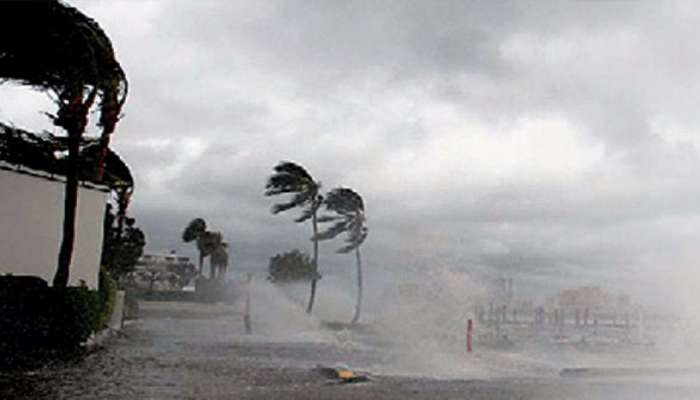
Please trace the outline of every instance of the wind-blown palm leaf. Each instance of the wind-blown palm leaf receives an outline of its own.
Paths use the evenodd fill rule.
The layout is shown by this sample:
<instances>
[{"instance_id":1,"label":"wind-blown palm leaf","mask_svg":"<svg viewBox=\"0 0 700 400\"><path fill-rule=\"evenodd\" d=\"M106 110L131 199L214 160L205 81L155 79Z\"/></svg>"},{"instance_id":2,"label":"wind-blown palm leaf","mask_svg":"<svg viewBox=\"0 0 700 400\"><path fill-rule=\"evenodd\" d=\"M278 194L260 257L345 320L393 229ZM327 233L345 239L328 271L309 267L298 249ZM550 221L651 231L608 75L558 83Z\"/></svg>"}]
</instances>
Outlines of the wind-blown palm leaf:
<instances>
[{"instance_id":1,"label":"wind-blown palm leaf","mask_svg":"<svg viewBox=\"0 0 700 400\"><path fill-rule=\"evenodd\" d=\"M190 242L198 238L200 235L206 231L206 222L201 218L195 218L188 224L183 233L182 237L184 242Z\"/></svg>"},{"instance_id":2,"label":"wind-blown palm leaf","mask_svg":"<svg viewBox=\"0 0 700 400\"><path fill-rule=\"evenodd\" d=\"M305 221L309 220L318 209L320 204L320 202L316 202L318 203L313 204L309 207L303 209L301 215L295 219L294 218L294 222L299 223L305 222Z\"/></svg>"},{"instance_id":3,"label":"wind-blown palm leaf","mask_svg":"<svg viewBox=\"0 0 700 400\"><path fill-rule=\"evenodd\" d=\"M335 213L336 215L322 216L324 222L339 221L317 235L318 240L326 240L335 238L341 233L346 232L347 236L345 240L346 245L336 251L340 253L347 253L357 248L363 243L367 236L367 229L364 225L365 221L364 208L364 204L361 196L351 189L347 188L336 188L327 194L324 203L327 210Z\"/></svg>"},{"instance_id":4,"label":"wind-blown palm leaf","mask_svg":"<svg viewBox=\"0 0 700 400\"><path fill-rule=\"evenodd\" d=\"M56 96L55 100L61 108L84 88L92 87L100 99L100 125L112 133L127 94L127 82L124 72L118 63L110 40L97 23L76 9L56 0L39 0L35 1L0 1L0 14L2 18L0 25L0 79L8 79L43 90L48 90ZM64 127L60 109L54 120L56 125Z\"/></svg>"},{"instance_id":5,"label":"wind-blown palm leaf","mask_svg":"<svg viewBox=\"0 0 700 400\"><path fill-rule=\"evenodd\" d=\"M318 192L320 188L320 183L316 182L304 168L292 162L284 161L274 167L274 174L269 177L266 185L265 196L271 196L288 193L294 194L288 202L274 204L271 209L271 213L275 214L299 207L306 207L302 210L302 214L294 221L301 223L311 218L321 204L318 198Z\"/></svg>"},{"instance_id":6,"label":"wind-blown palm leaf","mask_svg":"<svg viewBox=\"0 0 700 400\"><path fill-rule=\"evenodd\" d=\"M123 70L116 60L111 41L97 23L76 9L56 0L35 0L33 1L6 1L0 2L2 21L0 25L0 77L18 81L23 84L33 86L43 90L51 90L58 94L73 90L75 84L97 87L101 92L109 95L102 103L122 102L126 89L126 82Z\"/></svg>"},{"instance_id":7,"label":"wind-blown palm leaf","mask_svg":"<svg viewBox=\"0 0 700 400\"><path fill-rule=\"evenodd\" d=\"M341 215L346 215L360 212L364 213L364 205L361 196L351 189L350 188L337 188L329 192L325 200L325 203L328 209L333 211Z\"/></svg>"},{"instance_id":8,"label":"wind-blown palm leaf","mask_svg":"<svg viewBox=\"0 0 700 400\"><path fill-rule=\"evenodd\" d=\"M343 218L342 216L324 215L321 216L317 218L317 222L322 223L331 222L339 220Z\"/></svg>"},{"instance_id":9,"label":"wind-blown palm leaf","mask_svg":"<svg viewBox=\"0 0 700 400\"><path fill-rule=\"evenodd\" d=\"M311 197L312 193L305 192L301 192L294 195L289 202L281 203L276 204L272 206L271 211L274 215L275 214L297 207L300 207L304 205L309 202Z\"/></svg>"},{"instance_id":10,"label":"wind-blown palm leaf","mask_svg":"<svg viewBox=\"0 0 700 400\"><path fill-rule=\"evenodd\" d=\"M351 238L349 237L346 241L347 245L337 250L337 253L345 254L350 252L358 248L364 242L368 235L368 229L364 228L359 235L354 236Z\"/></svg>"},{"instance_id":11,"label":"wind-blown palm leaf","mask_svg":"<svg viewBox=\"0 0 700 400\"><path fill-rule=\"evenodd\" d=\"M293 193L316 188L319 186L304 168L292 162L284 161L274 167L275 173L269 177L266 187L266 195L268 196L286 193Z\"/></svg>"},{"instance_id":12,"label":"wind-blown palm leaf","mask_svg":"<svg viewBox=\"0 0 700 400\"><path fill-rule=\"evenodd\" d=\"M315 237L319 240L327 240L332 239L336 237L347 230L348 222L347 220L341 220L323 231L319 232Z\"/></svg>"}]
</instances>

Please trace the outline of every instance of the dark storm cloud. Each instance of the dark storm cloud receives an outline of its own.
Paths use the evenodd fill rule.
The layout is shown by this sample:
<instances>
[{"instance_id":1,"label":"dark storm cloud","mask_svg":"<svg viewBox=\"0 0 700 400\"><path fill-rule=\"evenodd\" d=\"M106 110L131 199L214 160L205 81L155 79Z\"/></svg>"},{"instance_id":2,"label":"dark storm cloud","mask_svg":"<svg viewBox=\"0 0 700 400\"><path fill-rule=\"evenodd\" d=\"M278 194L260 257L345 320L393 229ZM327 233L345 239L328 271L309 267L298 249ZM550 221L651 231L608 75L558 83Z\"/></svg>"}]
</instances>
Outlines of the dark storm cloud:
<instances>
[{"instance_id":1,"label":"dark storm cloud","mask_svg":"<svg viewBox=\"0 0 700 400\"><path fill-rule=\"evenodd\" d=\"M694 40L700 9L691 2L570 2L354 1L206 2L178 1L75 1L75 5L98 20L110 35L132 83L125 115L114 144L134 169L138 187L132 210L147 231L153 249L191 248L179 242L179 233L189 219L202 215L234 244L237 262L246 269L261 269L269 255L295 247L308 247L309 227L292 224L293 215L270 216L271 201L262 195L265 180L275 162L289 159L303 164L327 188L350 185L366 197L371 233L366 246L367 258L389 278L406 268L433 265L470 270L486 275L514 274L524 279L590 283L634 270L637 276L653 275L668 265L687 265L699 226L700 192L696 183L700 92L700 50ZM345 260L331 255L335 244L322 246L327 269L340 271ZM43 117L11 105L11 113L36 122Z\"/></svg>"}]
</instances>

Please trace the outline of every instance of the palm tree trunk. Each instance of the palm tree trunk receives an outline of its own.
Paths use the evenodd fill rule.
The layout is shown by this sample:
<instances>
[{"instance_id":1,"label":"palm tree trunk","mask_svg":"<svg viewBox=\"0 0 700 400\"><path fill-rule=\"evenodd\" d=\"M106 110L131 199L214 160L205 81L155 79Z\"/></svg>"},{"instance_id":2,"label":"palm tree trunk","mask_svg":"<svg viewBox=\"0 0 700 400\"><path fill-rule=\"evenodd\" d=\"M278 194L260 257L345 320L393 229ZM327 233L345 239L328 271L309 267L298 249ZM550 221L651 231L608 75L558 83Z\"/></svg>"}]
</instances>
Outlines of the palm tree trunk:
<instances>
[{"instance_id":1,"label":"palm tree trunk","mask_svg":"<svg viewBox=\"0 0 700 400\"><path fill-rule=\"evenodd\" d=\"M54 123L68 131L68 153L64 202L63 236L59 252L57 270L53 280L53 287L65 288L68 284L70 268L74 249L75 235L75 229L78 201L80 157L80 142L87 124L87 113L94 102L97 94L97 88L93 88L83 101L84 89L80 87L73 91L68 90L61 97L68 102L60 106Z\"/></svg>"},{"instance_id":2,"label":"palm tree trunk","mask_svg":"<svg viewBox=\"0 0 700 400\"><path fill-rule=\"evenodd\" d=\"M102 182L104 173L106 157L108 153L111 135L113 134L117 122L119 118L119 113L121 109L121 105L117 97L116 91L109 92L102 98L101 117L102 132L99 143L99 148L98 152L96 173L95 178L96 182Z\"/></svg>"},{"instance_id":3,"label":"palm tree trunk","mask_svg":"<svg viewBox=\"0 0 700 400\"><path fill-rule=\"evenodd\" d=\"M313 234L312 238L313 242L313 257L312 264L313 262L314 275L311 281L311 291L308 305L306 310L307 314L311 314L314 302L317 283L318 269L318 242L317 238L318 230L316 212L312 213L312 222Z\"/></svg>"},{"instance_id":4,"label":"palm tree trunk","mask_svg":"<svg viewBox=\"0 0 700 400\"><path fill-rule=\"evenodd\" d=\"M359 321L362 301L363 289L362 268L361 257L359 247L357 247L356 250L357 280L358 287L356 304L355 309L355 313L351 322L353 325Z\"/></svg>"},{"instance_id":5,"label":"palm tree trunk","mask_svg":"<svg viewBox=\"0 0 700 400\"><path fill-rule=\"evenodd\" d=\"M75 226L77 210L78 194L79 153L80 137L74 134L70 134L68 140L68 156L64 202L64 206L63 235L58 258L58 266L53 281L53 287L65 288L68 283L70 266L73 254L75 238Z\"/></svg>"}]
</instances>

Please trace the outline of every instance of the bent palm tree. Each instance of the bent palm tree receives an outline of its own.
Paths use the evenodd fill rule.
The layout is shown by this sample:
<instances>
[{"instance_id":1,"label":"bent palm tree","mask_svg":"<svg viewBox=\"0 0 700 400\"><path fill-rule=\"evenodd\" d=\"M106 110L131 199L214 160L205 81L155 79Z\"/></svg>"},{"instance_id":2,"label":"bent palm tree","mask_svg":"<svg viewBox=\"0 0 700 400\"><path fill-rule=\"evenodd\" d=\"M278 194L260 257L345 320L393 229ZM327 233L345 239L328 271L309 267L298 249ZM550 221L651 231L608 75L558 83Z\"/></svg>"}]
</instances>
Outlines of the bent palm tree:
<instances>
[{"instance_id":1,"label":"bent palm tree","mask_svg":"<svg viewBox=\"0 0 700 400\"><path fill-rule=\"evenodd\" d=\"M4 23L0 25L0 82L6 78L48 92L54 99L59 109L55 115L50 115L55 125L65 130L67 134L68 160L66 171L64 207L63 235L59 253L57 270L52 283L57 287L67 286L75 238L75 226L78 192L80 145L87 125L89 110L99 98L100 117L98 125L102 127L101 156L97 166L97 174L100 178L109 137L113 132L126 97L127 85L125 74L116 59L110 40L96 22L75 9L55 0L0 2L0 10Z\"/></svg>"},{"instance_id":2,"label":"bent palm tree","mask_svg":"<svg viewBox=\"0 0 700 400\"><path fill-rule=\"evenodd\" d=\"M196 241L197 248L199 252L199 256L198 271L201 275L203 267L203 262L205 255L205 250L203 246L202 239L203 235L207 232L206 229L207 228L206 223L202 218L196 218L189 222L189 223L183 232L182 238L185 243Z\"/></svg>"},{"instance_id":3,"label":"bent palm tree","mask_svg":"<svg viewBox=\"0 0 700 400\"><path fill-rule=\"evenodd\" d=\"M273 205L271 212L275 214L294 208L301 208L302 213L294 222L301 223L311 219L312 226L313 256L312 262L314 271L314 275L311 280L311 292L306 312L311 314L314 302L317 283L319 278L318 269L318 241L317 237L318 231L317 211L323 200L319 192L321 186L320 182L316 182L304 168L292 162L281 162L274 167L274 174L269 177L266 186L265 196L270 196L284 194L292 194L290 201Z\"/></svg>"},{"instance_id":4,"label":"bent palm tree","mask_svg":"<svg viewBox=\"0 0 700 400\"><path fill-rule=\"evenodd\" d=\"M198 274L203 274L203 268L204 258L215 252L222 245L222 237L221 233L208 231L206 223L203 218L194 218L187 226L183 232L182 238L185 243L196 241L196 245L199 253ZM214 266L210 261L210 278L214 278Z\"/></svg>"},{"instance_id":5,"label":"bent palm tree","mask_svg":"<svg viewBox=\"0 0 700 400\"><path fill-rule=\"evenodd\" d=\"M334 238L341 233L346 232L345 246L337 250L338 253L348 253L355 250L357 271L357 283L358 287L355 311L351 324L359 322L362 300L362 265L361 260L360 247L368 235L368 230L365 224L366 221L364 203L362 197L353 190L348 188L337 188L328 193L324 202L327 210L335 213L335 215L328 215L319 217L319 222L336 222L327 229L316 236L318 240L326 240Z\"/></svg>"}]
</instances>

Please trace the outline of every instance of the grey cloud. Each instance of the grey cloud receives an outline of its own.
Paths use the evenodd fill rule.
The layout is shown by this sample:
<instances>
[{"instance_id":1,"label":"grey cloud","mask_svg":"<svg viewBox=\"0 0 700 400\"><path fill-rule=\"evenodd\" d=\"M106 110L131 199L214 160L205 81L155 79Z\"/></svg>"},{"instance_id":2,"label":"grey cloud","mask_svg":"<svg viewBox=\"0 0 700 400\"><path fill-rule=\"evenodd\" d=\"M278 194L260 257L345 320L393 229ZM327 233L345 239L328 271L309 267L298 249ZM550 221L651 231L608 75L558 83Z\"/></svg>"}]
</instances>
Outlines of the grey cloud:
<instances>
[{"instance_id":1,"label":"grey cloud","mask_svg":"<svg viewBox=\"0 0 700 400\"><path fill-rule=\"evenodd\" d=\"M178 241L180 230L191 217L203 216L231 240L242 269L259 270L271 253L308 245L309 227L293 225L291 216L270 216L270 200L262 196L263 183L276 161L291 159L305 166L328 187L351 185L367 198L371 236L366 244L367 260L385 280L434 263L490 276L512 273L537 282L595 281L636 268L654 270L656 265L690 258L695 228L691 223L700 212L700 192L694 180L699 158L693 136L700 124L697 113L700 54L693 39L700 15L694 3L678 2L434 2L412 1L362 2L207 2L175 1L150 3L74 1L105 27L129 76L132 88L123 119L113 143L134 169L138 185L133 210L154 248L192 250ZM444 159L421 159L429 145L446 134L436 125L447 118L438 112L428 119L425 109L447 105L483 124L496 137L517 136L522 132L498 129L524 118L561 118L582 137L578 147L602 146L601 158L582 171L560 177L540 176L525 167L516 174L485 178L461 165L443 165ZM331 273L346 274L345 259L332 254L335 243L322 245L324 265ZM430 169L456 168L445 178L427 174L421 182L412 178ZM670 143L668 129L690 132L686 141ZM502 157L500 149L485 148L490 159ZM397 162L404 153L423 163ZM556 154L537 165L557 164ZM476 135L465 126L463 136ZM691 224L681 233L674 227Z\"/></svg>"}]
</instances>

